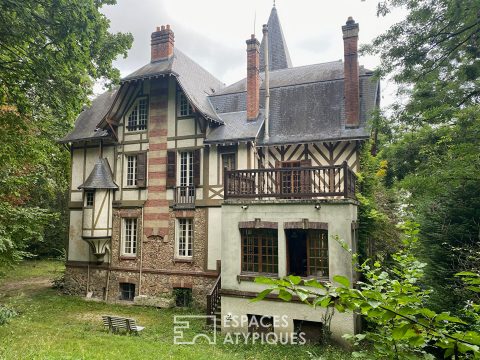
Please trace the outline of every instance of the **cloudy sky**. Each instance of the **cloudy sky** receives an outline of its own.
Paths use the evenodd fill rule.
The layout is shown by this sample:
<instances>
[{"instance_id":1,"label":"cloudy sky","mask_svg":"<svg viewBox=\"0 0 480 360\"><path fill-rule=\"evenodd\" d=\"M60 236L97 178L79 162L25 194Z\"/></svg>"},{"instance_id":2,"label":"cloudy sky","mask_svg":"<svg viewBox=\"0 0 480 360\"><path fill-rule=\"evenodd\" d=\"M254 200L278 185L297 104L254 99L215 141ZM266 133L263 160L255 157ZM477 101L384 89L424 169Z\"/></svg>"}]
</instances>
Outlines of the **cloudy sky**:
<instances>
[{"instance_id":1,"label":"cloudy sky","mask_svg":"<svg viewBox=\"0 0 480 360\"><path fill-rule=\"evenodd\" d=\"M245 41L254 30L260 41L262 24L267 22L273 4L271 0L141 0L117 0L117 5L104 7L102 10L111 21L111 31L131 32L134 37L134 43L126 59L120 59L114 63L124 77L148 62L150 58L150 35L156 26L170 24L175 34L175 45L226 84L232 83L246 76L246 48ZM343 47L341 27L350 15L360 24L359 44L367 43L387 29L392 24L401 20L402 12L397 12L384 18L377 18L376 13L377 0L276 0L276 6L291 57L293 66L298 66L343 59ZM394 85L386 80L382 82L383 106L391 102ZM379 61L373 57L362 57L360 63L373 70Z\"/></svg>"}]
</instances>

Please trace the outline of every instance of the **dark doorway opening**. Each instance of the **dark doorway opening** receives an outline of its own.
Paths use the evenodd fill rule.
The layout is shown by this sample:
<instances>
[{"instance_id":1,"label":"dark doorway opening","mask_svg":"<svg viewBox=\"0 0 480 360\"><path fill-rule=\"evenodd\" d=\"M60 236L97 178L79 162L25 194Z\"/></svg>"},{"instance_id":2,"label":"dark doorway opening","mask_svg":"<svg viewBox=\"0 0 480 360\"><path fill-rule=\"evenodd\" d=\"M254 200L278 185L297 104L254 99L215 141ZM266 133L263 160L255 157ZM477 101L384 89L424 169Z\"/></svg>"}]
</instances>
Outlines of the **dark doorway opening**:
<instances>
[{"instance_id":1,"label":"dark doorway opening","mask_svg":"<svg viewBox=\"0 0 480 360\"><path fill-rule=\"evenodd\" d=\"M317 278L327 278L329 273L328 256L328 230L308 229L309 230L300 229L286 229L287 249L287 274L304 277L313 276Z\"/></svg>"},{"instance_id":2,"label":"dark doorway opening","mask_svg":"<svg viewBox=\"0 0 480 360\"><path fill-rule=\"evenodd\" d=\"M307 230L293 229L291 230L286 230L287 243L288 249L288 257L289 267L288 271L289 275L303 276L307 276Z\"/></svg>"}]
</instances>

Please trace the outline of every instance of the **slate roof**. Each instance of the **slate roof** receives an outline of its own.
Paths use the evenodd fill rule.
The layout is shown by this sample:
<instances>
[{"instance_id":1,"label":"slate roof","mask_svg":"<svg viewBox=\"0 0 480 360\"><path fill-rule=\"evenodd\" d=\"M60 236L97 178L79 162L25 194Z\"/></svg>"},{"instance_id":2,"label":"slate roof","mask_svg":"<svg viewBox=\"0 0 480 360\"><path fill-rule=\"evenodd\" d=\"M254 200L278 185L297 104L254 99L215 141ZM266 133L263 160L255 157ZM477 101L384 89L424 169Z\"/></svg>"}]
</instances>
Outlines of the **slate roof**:
<instances>
[{"instance_id":1,"label":"slate roof","mask_svg":"<svg viewBox=\"0 0 480 360\"><path fill-rule=\"evenodd\" d=\"M344 122L344 68L342 60L333 62L284 69L270 72L270 98L269 137L268 142L264 139L263 130L257 140L257 144L279 144L346 139L359 139L368 138L369 134L366 125L369 115L376 105L379 88L378 80L374 80L372 72L360 67L360 122L358 128L346 128ZM222 119L225 113L237 113L235 128L240 134L240 129L249 125L245 114L242 119L240 115L246 112L246 78L227 87L210 97L210 101ZM262 81L260 96L260 107L264 108L264 73L260 73ZM208 134L205 142L209 143L211 139Z\"/></svg>"},{"instance_id":2,"label":"slate roof","mask_svg":"<svg viewBox=\"0 0 480 360\"><path fill-rule=\"evenodd\" d=\"M256 122L246 121L246 78L229 86L225 85L178 49L174 48L174 54L171 58L147 64L123 79L121 88L103 94L93 101L91 107L80 114L76 121L74 130L60 142L68 142L109 137L108 131L97 128L110 110L109 118L113 119L122 112L113 105L116 97L132 96L140 84L136 81L164 76L175 76L180 86L192 104L203 116L211 121L211 125L206 135L205 143L216 143L252 140L256 140L257 144L279 144L346 139L361 139L369 136L366 126L368 117L377 104L379 97L379 81L373 79L372 72L360 66L360 122L358 128L346 128L344 122L344 68L342 60L332 62L296 67L291 67L291 61L275 6L271 12L269 20L269 53L271 58L270 85L271 95L270 99L269 136L268 142L264 137L262 128L264 121L262 108L264 107L264 72L260 73L262 83L260 93L260 115ZM260 58L263 63L264 46L262 39Z\"/></svg>"},{"instance_id":3,"label":"slate roof","mask_svg":"<svg viewBox=\"0 0 480 360\"><path fill-rule=\"evenodd\" d=\"M126 77L122 79L122 83L130 81L157 77L162 75L169 74L174 75L191 103L207 118L219 123L223 123L214 110L208 100L207 96L223 88L225 85L206 70L175 47L174 54L171 58L147 64Z\"/></svg>"},{"instance_id":4,"label":"slate roof","mask_svg":"<svg viewBox=\"0 0 480 360\"><path fill-rule=\"evenodd\" d=\"M269 67L270 71L292 67L290 56L277 12L275 5L271 11L267 25L268 25L268 43L269 57ZM263 38L260 47L260 71L265 71L265 47L264 40Z\"/></svg>"},{"instance_id":5,"label":"slate roof","mask_svg":"<svg viewBox=\"0 0 480 360\"><path fill-rule=\"evenodd\" d=\"M206 143L223 143L243 141L252 141L257 138L264 122L264 115L263 110L260 113L256 121L246 121L246 111L233 112L229 113L222 113L221 116L225 124L214 128L209 132L208 132L204 141Z\"/></svg>"},{"instance_id":6,"label":"slate roof","mask_svg":"<svg viewBox=\"0 0 480 360\"><path fill-rule=\"evenodd\" d=\"M109 135L108 131L96 128L107 113L115 100L118 88L114 89L114 90L105 92L92 101L91 106L80 113L75 122L74 128L70 133L60 140L61 143L73 142L77 141L100 138L108 137Z\"/></svg>"},{"instance_id":7,"label":"slate roof","mask_svg":"<svg viewBox=\"0 0 480 360\"><path fill-rule=\"evenodd\" d=\"M118 189L118 187L113 180L112 176L112 172L107 159L103 158L104 159L98 159L92 171L87 179L83 184L78 187L80 189L84 189L88 190L95 189Z\"/></svg>"}]
</instances>

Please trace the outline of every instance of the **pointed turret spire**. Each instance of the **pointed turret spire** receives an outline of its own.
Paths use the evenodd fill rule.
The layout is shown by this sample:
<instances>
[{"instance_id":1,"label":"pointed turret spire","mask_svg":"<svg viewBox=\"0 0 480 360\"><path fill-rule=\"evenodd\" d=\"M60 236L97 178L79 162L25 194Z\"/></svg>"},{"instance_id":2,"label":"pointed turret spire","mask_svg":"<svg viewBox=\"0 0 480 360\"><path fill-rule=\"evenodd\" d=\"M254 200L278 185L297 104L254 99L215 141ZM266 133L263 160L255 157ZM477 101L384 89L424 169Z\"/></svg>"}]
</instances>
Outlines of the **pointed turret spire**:
<instances>
[{"instance_id":1,"label":"pointed turret spire","mask_svg":"<svg viewBox=\"0 0 480 360\"><path fill-rule=\"evenodd\" d=\"M269 38L268 42L269 66L270 71L292 67L292 65L288 49L283 33L282 28L278 16L276 7L274 3L267 25L268 25L268 34ZM264 57L265 51L264 46L265 48L263 38L260 49L260 71L264 71L265 65L265 61Z\"/></svg>"}]
</instances>

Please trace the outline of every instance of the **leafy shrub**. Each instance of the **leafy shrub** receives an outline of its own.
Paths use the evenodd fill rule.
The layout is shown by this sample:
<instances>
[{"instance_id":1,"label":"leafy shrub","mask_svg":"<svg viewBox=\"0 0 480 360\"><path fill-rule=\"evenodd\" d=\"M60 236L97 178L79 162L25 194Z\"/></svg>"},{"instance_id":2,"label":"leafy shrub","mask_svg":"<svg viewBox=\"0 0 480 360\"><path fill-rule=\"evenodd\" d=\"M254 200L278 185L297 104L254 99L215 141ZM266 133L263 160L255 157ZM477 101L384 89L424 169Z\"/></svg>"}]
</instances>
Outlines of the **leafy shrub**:
<instances>
[{"instance_id":1,"label":"leafy shrub","mask_svg":"<svg viewBox=\"0 0 480 360\"><path fill-rule=\"evenodd\" d=\"M4 324L8 323L11 318L18 316L18 313L12 309L2 305L0 305L0 325L4 325Z\"/></svg>"}]
</instances>

